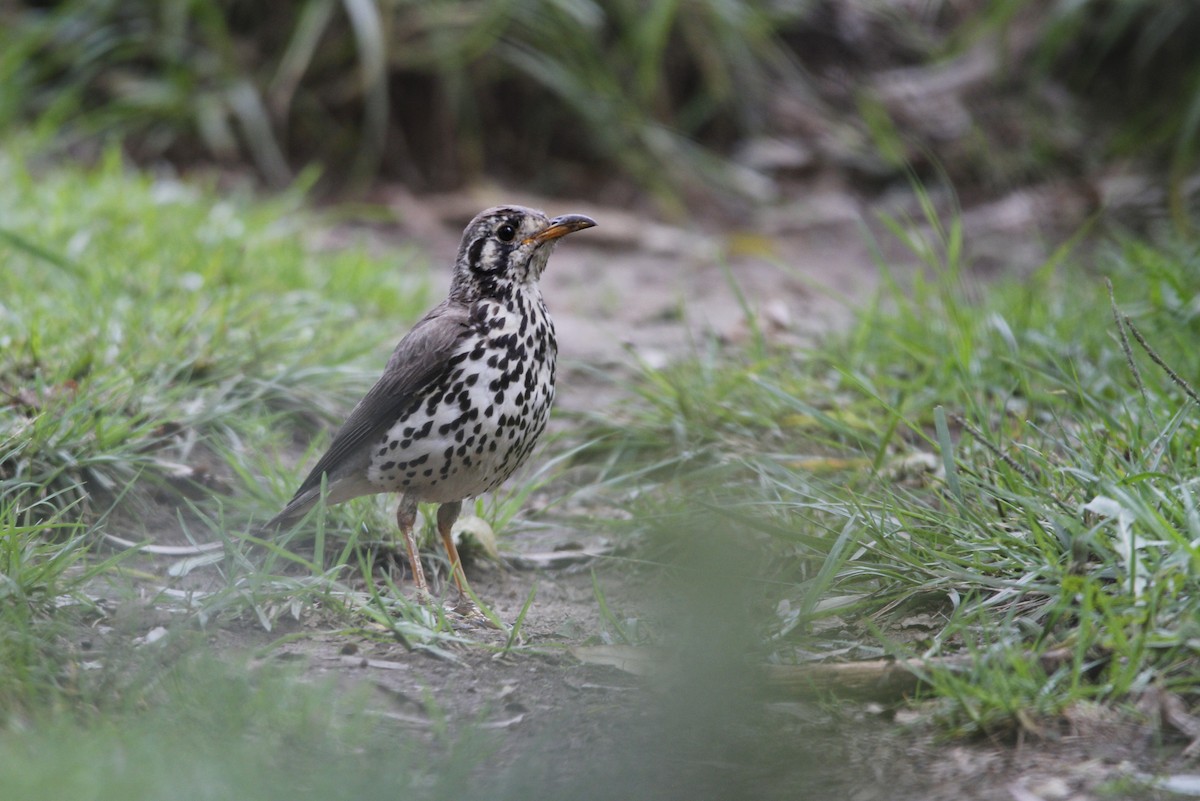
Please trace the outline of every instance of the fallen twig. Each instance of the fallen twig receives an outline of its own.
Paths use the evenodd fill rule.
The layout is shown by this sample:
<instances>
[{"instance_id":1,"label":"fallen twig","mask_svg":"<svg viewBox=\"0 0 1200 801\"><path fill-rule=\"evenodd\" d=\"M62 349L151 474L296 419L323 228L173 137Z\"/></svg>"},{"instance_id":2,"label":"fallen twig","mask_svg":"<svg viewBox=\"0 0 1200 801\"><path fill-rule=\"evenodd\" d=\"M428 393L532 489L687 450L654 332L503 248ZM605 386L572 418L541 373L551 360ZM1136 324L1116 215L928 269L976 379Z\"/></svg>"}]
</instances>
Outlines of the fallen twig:
<instances>
[{"instance_id":1,"label":"fallen twig","mask_svg":"<svg viewBox=\"0 0 1200 801\"><path fill-rule=\"evenodd\" d=\"M931 673L941 670L964 671L978 663L980 657L972 653L952 656L908 660L892 659L799 665L766 665L764 670L768 691L791 696L807 696L827 694L863 700L896 701L914 692L921 686L929 683ZM1036 658L1044 672L1052 673L1072 661L1076 654L1070 649L1063 648L1046 652Z\"/></svg>"}]
</instances>

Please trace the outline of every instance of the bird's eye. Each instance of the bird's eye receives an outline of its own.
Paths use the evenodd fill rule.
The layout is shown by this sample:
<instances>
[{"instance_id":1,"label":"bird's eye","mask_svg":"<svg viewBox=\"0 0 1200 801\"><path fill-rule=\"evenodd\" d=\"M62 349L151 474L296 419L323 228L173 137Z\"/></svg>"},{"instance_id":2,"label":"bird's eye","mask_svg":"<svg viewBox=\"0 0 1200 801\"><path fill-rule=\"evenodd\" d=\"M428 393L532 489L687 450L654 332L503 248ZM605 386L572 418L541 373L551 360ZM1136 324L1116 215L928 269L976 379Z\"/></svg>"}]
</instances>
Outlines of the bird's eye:
<instances>
[{"instance_id":1,"label":"bird's eye","mask_svg":"<svg viewBox=\"0 0 1200 801\"><path fill-rule=\"evenodd\" d=\"M500 226L497 230L497 236L501 241L506 242L512 241L516 234L516 230L514 226L506 223Z\"/></svg>"}]
</instances>

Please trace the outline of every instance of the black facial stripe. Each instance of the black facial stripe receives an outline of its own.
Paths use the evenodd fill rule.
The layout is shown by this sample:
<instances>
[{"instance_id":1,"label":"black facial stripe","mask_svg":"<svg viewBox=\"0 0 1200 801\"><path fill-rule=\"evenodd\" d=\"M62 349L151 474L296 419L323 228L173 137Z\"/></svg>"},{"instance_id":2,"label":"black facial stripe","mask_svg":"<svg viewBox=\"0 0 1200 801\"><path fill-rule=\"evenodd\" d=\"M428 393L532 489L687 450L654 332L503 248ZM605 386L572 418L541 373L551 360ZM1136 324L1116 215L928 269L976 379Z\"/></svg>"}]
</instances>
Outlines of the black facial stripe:
<instances>
[{"instance_id":1,"label":"black facial stripe","mask_svg":"<svg viewBox=\"0 0 1200 801\"><path fill-rule=\"evenodd\" d=\"M481 237L473 242L470 247L468 253L468 262L469 266L472 271L477 271L481 268L480 261L483 247L486 241L486 237Z\"/></svg>"}]
</instances>

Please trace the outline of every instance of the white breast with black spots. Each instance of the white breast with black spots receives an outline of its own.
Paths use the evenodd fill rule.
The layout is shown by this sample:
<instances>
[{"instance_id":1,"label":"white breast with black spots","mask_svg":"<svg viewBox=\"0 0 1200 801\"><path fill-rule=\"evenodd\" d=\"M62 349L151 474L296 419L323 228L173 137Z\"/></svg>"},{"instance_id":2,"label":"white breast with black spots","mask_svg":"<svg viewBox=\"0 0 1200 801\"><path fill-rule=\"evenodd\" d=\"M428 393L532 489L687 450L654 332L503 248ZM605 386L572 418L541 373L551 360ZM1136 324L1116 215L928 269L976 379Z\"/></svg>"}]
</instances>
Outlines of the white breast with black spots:
<instances>
[{"instance_id":1,"label":"white breast with black spots","mask_svg":"<svg viewBox=\"0 0 1200 801\"><path fill-rule=\"evenodd\" d=\"M556 348L554 329L539 293L519 293L507 300L478 301L471 314L472 333L449 361L446 372L411 405L376 446L368 473L369 481L382 490L401 492L420 501L443 503L473 497L496 488L528 458L547 423L554 396Z\"/></svg>"}]
</instances>

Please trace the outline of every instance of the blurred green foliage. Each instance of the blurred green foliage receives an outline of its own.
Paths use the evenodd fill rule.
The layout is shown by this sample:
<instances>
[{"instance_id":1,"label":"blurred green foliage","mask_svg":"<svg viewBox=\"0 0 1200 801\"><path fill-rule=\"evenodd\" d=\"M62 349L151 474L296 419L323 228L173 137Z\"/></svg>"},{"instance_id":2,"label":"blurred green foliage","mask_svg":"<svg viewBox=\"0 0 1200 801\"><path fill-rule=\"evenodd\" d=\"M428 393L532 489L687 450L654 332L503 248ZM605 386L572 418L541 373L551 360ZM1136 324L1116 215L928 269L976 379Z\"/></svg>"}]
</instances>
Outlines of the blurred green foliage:
<instances>
[{"instance_id":1,"label":"blurred green foliage","mask_svg":"<svg viewBox=\"0 0 1200 801\"><path fill-rule=\"evenodd\" d=\"M718 142L754 129L773 77L796 70L776 34L779 24L803 14L809 3L790 4L786 11L771 3L704 0L646 3L636 0L467 0L421 3L398 0L314 0L286 5L220 0L161 3L150 0L70 0L55 4L13 2L0 15L0 128L28 119L69 138L104 132L130 137L141 156L251 158L263 175L277 185L288 182L295 165L315 160L328 165L340 182L371 177L381 168L415 186L444 186L484 168L530 181L543 175L545 158L559 156L625 173L645 185L685 184L699 177L720 183L735 180L730 166L695 142Z\"/></svg>"},{"instance_id":2,"label":"blurred green foliage","mask_svg":"<svg viewBox=\"0 0 1200 801\"><path fill-rule=\"evenodd\" d=\"M597 186L613 177L673 201L701 188L736 197L763 197L768 185L728 156L736 146L763 134L797 138L848 171L872 153L843 153L880 121L859 119L871 102L875 75L899 67L930 66L1006 26L1036 40L1036 57L1011 64L995 95L1023 86L1000 122L975 109L981 127L1018 126L1016 141L1036 129L1078 128L1081 123L1037 89L1047 78L1067 86L1094 111L1084 138L1042 159L1024 153L1040 171L1061 172L1071 160L1093 163L1114 155L1149 154L1171 168L1177 216L1200 142L1200 10L1194 4L1131 0L976 0L966 3L932 2L919 11L861 0L667 0L309 0L278 5L232 0L66 0L54 3L14 0L0 6L0 131L32 123L60 146L116 135L141 160L252 162L269 184L285 186L304 165L320 164L329 186L360 185L382 174L421 191L450 188L483 174L546 192ZM970 181L998 158L993 146L969 152L968 164L958 164L954 142L920 141L917 150L937 152L955 179ZM885 173L904 180L893 164Z\"/></svg>"},{"instance_id":3,"label":"blurred green foliage","mask_svg":"<svg viewBox=\"0 0 1200 801\"><path fill-rule=\"evenodd\" d=\"M1054 76L1091 107L1094 120L1117 123L1107 156L1155 156L1168 166L1170 207L1178 228L1187 229L1185 178L1194 172L1200 157L1200 9L1197 3L1141 0L989 0L988 15L1005 23L1035 20L1036 44L1035 75Z\"/></svg>"}]
</instances>

